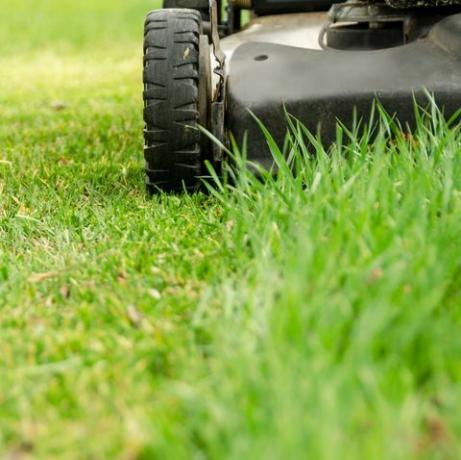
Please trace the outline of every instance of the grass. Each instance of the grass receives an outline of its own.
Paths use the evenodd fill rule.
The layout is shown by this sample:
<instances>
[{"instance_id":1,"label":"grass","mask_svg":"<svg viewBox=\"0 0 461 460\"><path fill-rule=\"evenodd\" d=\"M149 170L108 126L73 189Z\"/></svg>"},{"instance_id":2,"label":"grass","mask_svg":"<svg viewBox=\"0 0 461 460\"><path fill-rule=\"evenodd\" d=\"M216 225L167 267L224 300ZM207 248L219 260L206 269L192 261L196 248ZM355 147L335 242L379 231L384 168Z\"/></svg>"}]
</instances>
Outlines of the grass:
<instances>
[{"instance_id":1,"label":"grass","mask_svg":"<svg viewBox=\"0 0 461 460\"><path fill-rule=\"evenodd\" d=\"M0 458L131 459L172 458L456 459L460 450L461 307L461 162L459 129L448 126L436 112L431 122L422 120L414 137L400 135L385 117L374 143L366 134L339 142L328 154L317 144L315 159L305 146L306 133L293 121L291 135L297 173L294 177L275 146L271 148L282 170L278 177L256 181L240 163L236 186L224 185L210 196L147 198L143 190L140 87L140 37L144 13L155 5L147 1L3 0L0 33L0 114Z\"/></svg>"}]
</instances>

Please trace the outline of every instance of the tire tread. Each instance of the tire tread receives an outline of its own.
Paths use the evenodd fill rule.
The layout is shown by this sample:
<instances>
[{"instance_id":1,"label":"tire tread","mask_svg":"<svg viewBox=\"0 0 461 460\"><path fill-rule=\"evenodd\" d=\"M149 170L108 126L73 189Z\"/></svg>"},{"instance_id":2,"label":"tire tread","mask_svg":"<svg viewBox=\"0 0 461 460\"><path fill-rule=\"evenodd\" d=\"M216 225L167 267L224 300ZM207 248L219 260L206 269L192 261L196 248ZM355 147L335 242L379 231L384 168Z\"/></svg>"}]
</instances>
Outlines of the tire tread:
<instances>
[{"instance_id":1,"label":"tire tread","mask_svg":"<svg viewBox=\"0 0 461 460\"><path fill-rule=\"evenodd\" d=\"M199 116L198 105L199 51L199 40L201 28L201 17L198 11L182 9L166 9L154 11L148 14L145 23L144 48L144 70L143 74L144 90L144 120L145 124L144 135L145 142L144 153L146 164L146 184L149 191L154 192L159 189L165 191L179 192L183 190L190 191L197 189L201 183L202 169L202 160L200 144L201 135L197 125Z\"/></svg>"}]
</instances>

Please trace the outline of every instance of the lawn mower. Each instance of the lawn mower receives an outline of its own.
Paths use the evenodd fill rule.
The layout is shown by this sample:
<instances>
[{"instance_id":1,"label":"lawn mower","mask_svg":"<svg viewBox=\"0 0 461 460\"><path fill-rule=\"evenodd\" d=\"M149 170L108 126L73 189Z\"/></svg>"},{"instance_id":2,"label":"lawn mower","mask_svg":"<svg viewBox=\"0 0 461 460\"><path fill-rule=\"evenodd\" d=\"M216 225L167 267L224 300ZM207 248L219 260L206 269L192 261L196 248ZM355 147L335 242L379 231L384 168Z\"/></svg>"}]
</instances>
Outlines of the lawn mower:
<instances>
[{"instance_id":1,"label":"lawn mower","mask_svg":"<svg viewBox=\"0 0 461 460\"><path fill-rule=\"evenodd\" d=\"M269 169L273 160L257 119L261 121L281 145L286 135L286 115L291 114L326 143L334 142L338 119L347 127L359 118L367 123L375 100L379 100L386 111L408 127L415 122L415 103L431 94L447 116L454 115L461 105L461 0L356 0L340 3L330 0L228 0L225 5L221 0L164 0L164 8L150 12L145 23L144 48L144 131L147 186L150 191L192 191L198 188L207 172L206 161L218 168L226 158L222 146L228 144L231 134L239 144L246 140L248 160Z\"/></svg>"}]
</instances>

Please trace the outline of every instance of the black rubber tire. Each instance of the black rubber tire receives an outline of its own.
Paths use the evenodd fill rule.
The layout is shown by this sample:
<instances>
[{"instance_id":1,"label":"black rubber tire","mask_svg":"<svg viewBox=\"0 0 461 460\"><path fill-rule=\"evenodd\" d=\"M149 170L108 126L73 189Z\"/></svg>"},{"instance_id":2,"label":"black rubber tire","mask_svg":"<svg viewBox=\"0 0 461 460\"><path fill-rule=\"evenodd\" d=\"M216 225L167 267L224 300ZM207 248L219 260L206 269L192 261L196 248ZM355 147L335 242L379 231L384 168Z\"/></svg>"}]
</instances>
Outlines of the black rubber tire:
<instances>
[{"instance_id":1,"label":"black rubber tire","mask_svg":"<svg viewBox=\"0 0 461 460\"><path fill-rule=\"evenodd\" d=\"M203 162L201 144L201 134L198 128L199 110L199 46L201 30L201 17L198 11L184 9L165 9L154 11L148 14L145 24L144 49L144 115L145 127L144 132L145 144L144 153L146 164L146 186L150 193L160 190L169 192L194 191L201 185L200 177L203 172Z\"/></svg>"}]
</instances>

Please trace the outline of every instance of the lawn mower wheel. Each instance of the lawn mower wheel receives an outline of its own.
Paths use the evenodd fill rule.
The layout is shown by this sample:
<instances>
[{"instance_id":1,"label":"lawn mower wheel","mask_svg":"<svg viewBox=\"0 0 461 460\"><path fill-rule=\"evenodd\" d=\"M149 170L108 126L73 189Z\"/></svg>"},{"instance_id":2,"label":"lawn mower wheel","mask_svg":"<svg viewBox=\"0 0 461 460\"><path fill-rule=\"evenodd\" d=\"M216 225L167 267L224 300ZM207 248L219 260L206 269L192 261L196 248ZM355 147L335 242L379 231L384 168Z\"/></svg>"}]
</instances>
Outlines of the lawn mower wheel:
<instances>
[{"instance_id":1,"label":"lawn mower wheel","mask_svg":"<svg viewBox=\"0 0 461 460\"><path fill-rule=\"evenodd\" d=\"M207 36L202 35L201 17L199 11L187 9L165 9L150 12L145 23L144 56L144 101L146 182L149 191L154 192L159 190L172 192L196 190L201 184L200 176L204 173L204 138L197 125L207 126L208 109L211 87L211 69L200 68L200 62L207 62L206 56L209 52ZM199 48L203 49L202 56Z\"/></svg>"}]
</instances>

